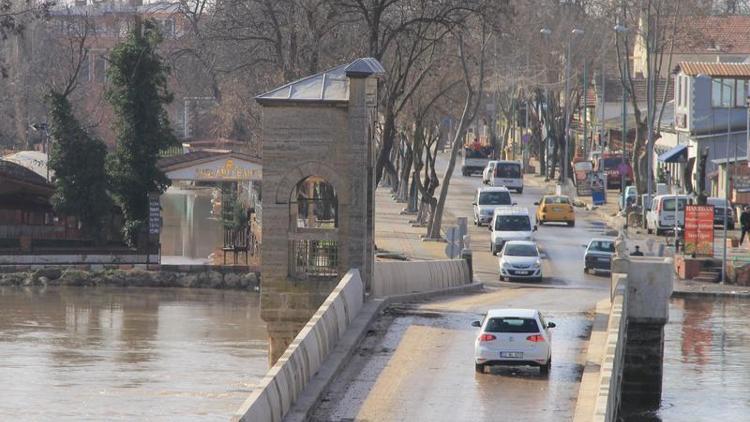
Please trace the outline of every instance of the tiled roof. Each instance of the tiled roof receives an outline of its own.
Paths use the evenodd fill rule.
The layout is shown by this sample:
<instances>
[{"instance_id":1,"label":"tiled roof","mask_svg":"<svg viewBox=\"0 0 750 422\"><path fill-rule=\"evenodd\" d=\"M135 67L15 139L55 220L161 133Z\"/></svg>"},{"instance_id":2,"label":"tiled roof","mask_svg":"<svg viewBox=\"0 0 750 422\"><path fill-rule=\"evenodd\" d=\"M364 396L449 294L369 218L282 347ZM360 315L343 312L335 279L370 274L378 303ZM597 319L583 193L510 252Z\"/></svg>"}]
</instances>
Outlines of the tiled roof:
<instances>
[{"instance_id":1,"label":"tiled roof","mask_svg":"<svg viewBox=\"0 0 750 422\"><path fill-rule=\"evenodd\" d=\"M675 37L674 54L750 54L750 16L690 16L677 23L679 29Z\"/></svg>"},{"instance_id":2,"label":"tiled roof","mask_svg":"<svg viewBox=\"0 0 750 422\"><path fill-rule=\"evenodd\" d=\"M620 78L607 78L605 89L605 102L620 102L622 99L623 87ZM656 81L656 101L660 102L666 91L668 101L674 98L673 82L665 78ZM633 81L634 90L636 98L641 102L646 102L648 88L646 78L635 78ZM597 98L601 98L601 85L597 79L598 86L596 86L597 94Z\"/></svg>"},{"instance_id":3,"label":"tiled roof","mask_svg":"<svg viewBox=\"0 0 750 422\"><path fill-rule=\"evenodd\" d=\"M743 77L750 78L750 64L744 63L721 63L713 62L709 63L703 62L681 62L675 69L675 73L679 73L681 72L689 76L694 76L702 74L714 77L714 76L729 77Z\"/></svg>"}]
</instances>

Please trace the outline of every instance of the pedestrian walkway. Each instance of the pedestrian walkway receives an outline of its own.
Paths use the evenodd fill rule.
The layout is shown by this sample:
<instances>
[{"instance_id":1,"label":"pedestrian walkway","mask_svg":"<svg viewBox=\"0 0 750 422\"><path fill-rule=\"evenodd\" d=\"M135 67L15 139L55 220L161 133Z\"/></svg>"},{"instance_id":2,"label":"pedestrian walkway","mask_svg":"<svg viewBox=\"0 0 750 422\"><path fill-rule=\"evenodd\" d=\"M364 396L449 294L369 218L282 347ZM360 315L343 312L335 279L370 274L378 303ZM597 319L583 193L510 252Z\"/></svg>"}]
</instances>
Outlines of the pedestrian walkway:
<instances>
[{"instance_id":1,"label":"pedestrian walkway","mask_svg":"<svg viewBox=\"0 0 750 422\"><path fill-rule=\"evenodd\" d=\"M375 240L378 253L386 252L396 254L401 254L410 259L416 260L421 259L446 259L445 251L446 243L433 241L423 241L421 237L426 235L427 227L415 227L409 222L417 217L413 215L406 215L401 213L407 204L394 201L390 188L380 186L375 193ZM443 221L448 221L453 217L446 213Z\"/></svg>"}]
</instances>

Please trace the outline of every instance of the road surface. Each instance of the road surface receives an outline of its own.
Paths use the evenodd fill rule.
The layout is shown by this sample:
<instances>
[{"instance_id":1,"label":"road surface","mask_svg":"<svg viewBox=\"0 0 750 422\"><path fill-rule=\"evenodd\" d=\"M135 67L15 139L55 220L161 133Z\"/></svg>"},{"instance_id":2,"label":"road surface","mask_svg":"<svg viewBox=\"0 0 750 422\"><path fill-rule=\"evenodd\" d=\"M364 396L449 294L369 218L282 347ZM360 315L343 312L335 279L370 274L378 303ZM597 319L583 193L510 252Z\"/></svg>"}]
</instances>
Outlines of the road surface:
<instances>
[{"instance_id":1,"label":"road surface","mask_svg":"<svg viewBox=\"0 0 750 422\"><path fill-rule=\"evenodd\" d=\"M471 225L472 201L476 188L481 185L481 177L461 177L459 168L454 174L447 204L448 214L469 217L472 249L474 253L475 277L487 285L485 293L447 298L427 303L391 307L377 320L349 363L325 393L313 416L315 421L494 421L498 420L563 421L572 419L591 325L590 313L596 302L608 296L608 276L586 275L582 272L583 246L593 237L612 235L603 224L585 211L577 210L576 227L546 225L538 229L536 238L544 255L543 268L545 279L541 284L500 282L497 273L497 259L489 253L489 232L486 227L478 228ZM473 365L473 344L477 330L469 325L491 307L527 307L539 309L558 326L553 330L553 365L549 377L542 376L536 368L515 368L497 367L484 374L476 374ZM514 201L534 212L533 203L544 193L541 187L527 185L523 195L513 195Z\"/></svg>"}]
</instances>

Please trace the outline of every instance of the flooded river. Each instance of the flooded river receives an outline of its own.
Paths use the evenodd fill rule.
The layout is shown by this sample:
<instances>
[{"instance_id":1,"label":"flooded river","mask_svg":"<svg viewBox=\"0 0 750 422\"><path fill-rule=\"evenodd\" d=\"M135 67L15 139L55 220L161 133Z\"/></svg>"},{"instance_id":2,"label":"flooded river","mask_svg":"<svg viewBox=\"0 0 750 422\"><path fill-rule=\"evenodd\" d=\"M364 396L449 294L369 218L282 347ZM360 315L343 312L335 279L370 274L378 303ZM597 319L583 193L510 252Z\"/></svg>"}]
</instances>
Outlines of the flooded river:
<instances>
[{"instance_id":1,"label":"flooded river","mask_svg":"<svg viewBox=\"0 0 750 422\"><path fill-rule=\"evenodd\" d=\"M750 419L750 332L748 324L750 313L750 300L734 299L703 299L688 298L673 300L670 309L670 321L665 328L665 354L662 405L655 420L668 421L737 421Z\"/></svg>"},{"instance_id":2,"label":"flooded river","mask_svg":"<svg viewBox=\"0 0 750 422\"><path fill-rule=\"evenodd\" d=\"M115 288L54 288L29 290L14 288L0 288L0 420L64 420L87 421L118 420L226 420L240 405L267 370L267 328L259 315L259 298L258 293L181 289Z\"/></svg>"}]
</instances>

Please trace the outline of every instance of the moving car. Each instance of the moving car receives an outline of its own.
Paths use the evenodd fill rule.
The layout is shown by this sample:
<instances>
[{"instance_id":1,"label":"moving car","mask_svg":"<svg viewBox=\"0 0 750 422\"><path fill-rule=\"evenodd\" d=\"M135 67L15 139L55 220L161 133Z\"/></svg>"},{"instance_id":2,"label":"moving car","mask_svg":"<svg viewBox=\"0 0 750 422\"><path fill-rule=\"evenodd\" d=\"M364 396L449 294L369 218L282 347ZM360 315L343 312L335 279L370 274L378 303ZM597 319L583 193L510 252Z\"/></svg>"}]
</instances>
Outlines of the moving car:
<instances>
[{"instance_id":1,"label":"moving car","mask_svg":"<svg viewBox=\"0 0 750 422\"><path fill-rule=\"evenodd\" d=\"M675 226L684 228L685 220L685 215L684 211L686 205L692 204L692 197L685 195L659 195L652 198L651 206L646 215L646 229L649 234L655 231L656 235L660 235L669 230L673 230Z\"/></svg>"},{"instance_id":2,"label":"moving car","mask_svg":"<svg viewBox=\"0 0 750 422\"><path fill-rule=\"evenodd\" d=\"M491 160L493 161L489 161L487 165L484 169L482 175L482 183L485 184L489 184L491 179L493 176L495 170L495 165L497 162L497 160Z\"/></svg>"},{"instance_id":3,"label":"moving car","mask_svg":"<svg viewBox=\"0 0 750 422\"><path fill-rule=\"evenodd\" d=\"M611 271L612 258L615 252L615 242L611 239L593 239L588 243L584 257L584 273L588 273L590 270L597 271Z\"/></svg>"},{"instance_id":4,"label":"moving car","mask_svg":"<svg viewBox=\"0 0 750 422\"><path fill-rule=\"evenodd\" d=\"M540 254L536 244L531 241L507 241L499 255L499 271L500 279L511 281L515 279L530 279L536 281L541 282L543 278Z\"/></svg>"},{"instance_id":5,"label":"moving car","mask_svg":"<svg viewBox=\"0 0 750 422\"><path fill-rule=\"evenodd\" d=\"M472 321L472 326L481 328L475 342L475 372L484 373L485 367L497 365L522 366L537 366L542 374L548 374L551 368L551 342L552 338L550 330L556 326L554 322L547 322L538 310L528 309L494 309L488 311L482 321Z\"/></svg>"},{"instance_id":6,"label":"moving car","mask_svg":"<svg viewBox=\"0 0 750 422\"><path fill-rule=\"evenodd\" d=\"M564 195L546 195L538 202L534 202L537 206L536 215L537 222L541 225L551 222L560 222L565 223L571 227L575 225L575 212L569 197Z\"/></svg>"},{"instance_id":7,"label":"moving car","mask_svg":"<svg viewBox=\"0 0 750 422\"><path fill-rule=\"evenodd\" d=\"M493 156L494 154L494 149L490 142L489 138L483 136L478 138L472 131L466 134L464 146L461 171L463 176L469 176L475 173L481 173Z\"/></svg>"},{"instance_id":8,"label":"moving car","mask_svg":"<svg viewBox=\"0 0 750 422\"><path fill-rule=\"evenodd\" d=\"M498 206L509 206L514 205L512 201L510 193L506 187L483 187L478 188L473 205L474 224L480 226L488 223L492 220L494 211Z\"/></svg>"},{"instance_id":9,"label":"moving car","mask_svg":"<svg viewBox=\"0 0 750 422\"><path fill-rule=\"evenodd\" d=\"M533 240L533 232L537 230L536 226L532 226L527 208L511 207L496 208L493 214L493 218L489 228L491 231L490 250L494 256L501 250L506 242L512 240Z\"/></svg>"},{"instance_id":10,"label":"moving car","mask_svg":"<svg viewBox=\"0 0 750 422\"><path fill-rule=\"evenodd\" d=\"M489 184L492 186L503 186L511 190L515 190L519 193L523 192L524 183L521 161L513 161L501 160L499 161L495 161L494 168L494 172L489 180Z\"/></svg>"},{"instance_id":11,"label":"moving car","mask_svg":"<svg viewBox=\"0 0 750 422\"><path fill-rule=\"evenodd\" d=\"M724 225L724 214L726 213L727 230L734 230L735 226L734 215L731 203L727 199L716 197L709 197L706 204L714 206L714 224L723 227Z\"/></svg>"}]
</instances>

